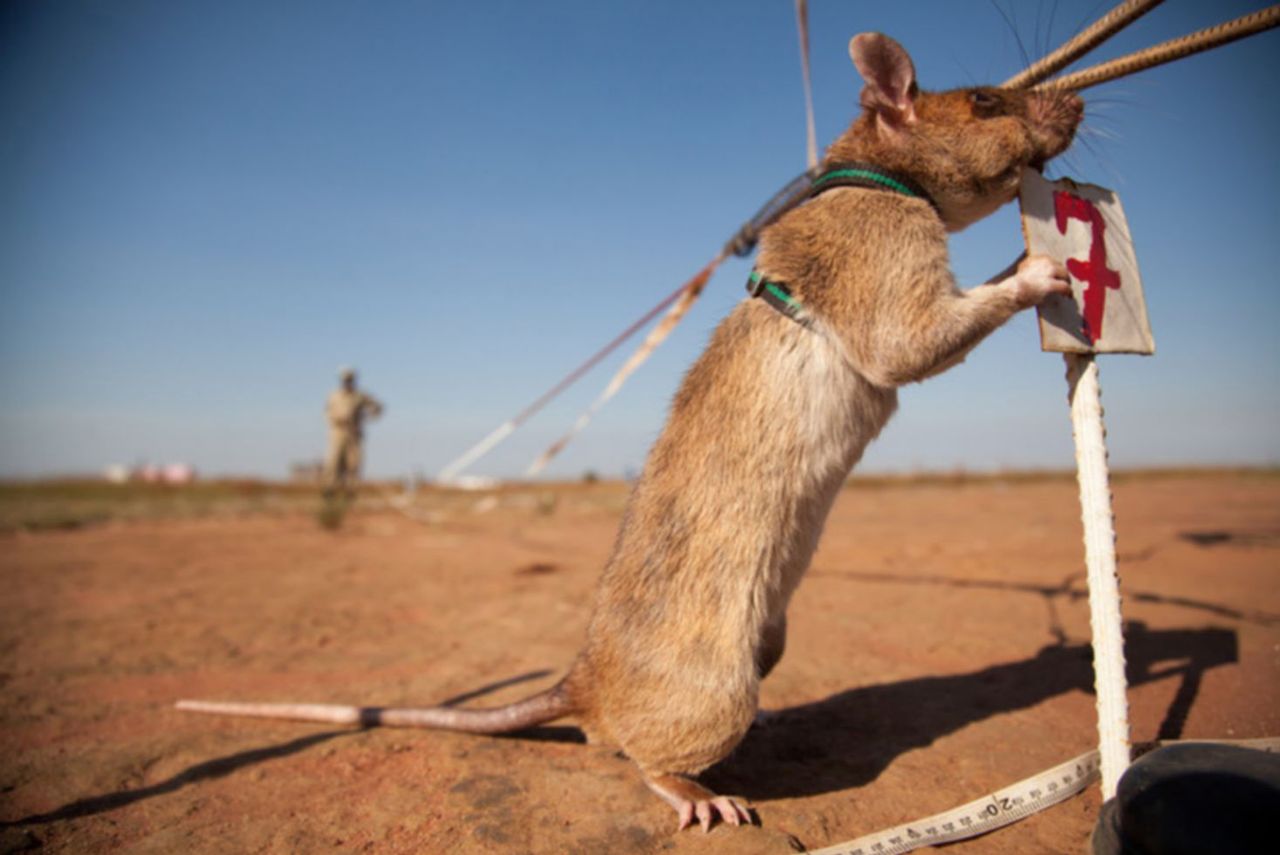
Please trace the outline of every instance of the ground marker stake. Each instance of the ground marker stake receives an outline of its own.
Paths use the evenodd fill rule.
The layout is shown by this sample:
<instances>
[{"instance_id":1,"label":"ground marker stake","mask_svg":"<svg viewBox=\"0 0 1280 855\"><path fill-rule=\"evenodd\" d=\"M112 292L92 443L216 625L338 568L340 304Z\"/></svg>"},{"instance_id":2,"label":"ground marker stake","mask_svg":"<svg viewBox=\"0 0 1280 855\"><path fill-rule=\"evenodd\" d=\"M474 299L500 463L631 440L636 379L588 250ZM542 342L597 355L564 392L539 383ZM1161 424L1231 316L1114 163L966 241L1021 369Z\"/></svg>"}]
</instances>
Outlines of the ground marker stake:
<instances>
[{"instance_id":1,"label":"ground marker stake","mask_svg":"<svg viewBox=\"0 0 1280 855\"><path fill-rule=\"evenodd\" d=\"M1113 191L1064 179L1051 183L1032 170L1025 171L1020 196L1024 236L1029 254L1042 254L1063 262L1072 276L1073 297L1051 297L1038 309L1042 350L1065 354L1083 525L1094 660L1102 791L1104 798L1111 798L1130 760L1123 633L1107 453L1096 354L1114 352L1152 354L1154 348L1132 241L1120 202Z\"/></svg>"},{"instance_id":2,"label":"ground marker stake","mask_svg":"<svg viewBox=\"0 0 1280 855\"><path fill-rule=\"evenodd\" d=\"M1130 750L1123 633L1115 550L1115 536L1097 361L1092 355L1065 354L1084 534L1094 666L1103 799L1113 798L1121 775L1130 763Z\"/></svg>"}]
</instances>

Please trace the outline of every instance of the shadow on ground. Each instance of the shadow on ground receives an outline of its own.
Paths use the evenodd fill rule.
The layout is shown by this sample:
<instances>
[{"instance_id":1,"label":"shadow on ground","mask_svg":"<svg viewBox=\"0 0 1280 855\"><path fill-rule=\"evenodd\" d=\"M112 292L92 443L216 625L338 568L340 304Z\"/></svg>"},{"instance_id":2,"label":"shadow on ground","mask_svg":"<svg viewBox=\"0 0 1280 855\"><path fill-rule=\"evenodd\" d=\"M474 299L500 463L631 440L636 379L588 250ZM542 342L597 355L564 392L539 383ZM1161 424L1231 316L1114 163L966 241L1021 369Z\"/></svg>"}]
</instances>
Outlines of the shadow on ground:
<instances>
[{"instance_id":1,"label":"shadow on ground","mask_svg":"<svg viewBox=\"0 0 1280 855\"><path fill-rule=\"evenodd\" d=\"M284 743L245 751L197 764L159 783L138 789L122 791L81 799L46 813L34 815L10 822L0 822L0 828L41 824L81 818L106 812L157 796L168 794L200 781L219 778L260 763L289 756L334 739L354 735L368 728L360 727L313 734ZM578 729L573 727L537 727L517 733L507 734L501 738L586 743L585 735ZM519 675L498 681L444 701L441 706L452 706L516 684L545 677L552 672L543 670ZM377 708L369 708L371 715Z\"/></svg>"},{"instance_id":2,"label":"shadow on ground","mask_svg":"<svg viewBox=\"0 0 1280 855\"><path fill-rule=\"evenodd\" d=\"M0 823L0 827L40 824L81 818L124 807L149 798L174 792L190 784L204 780L220 778L247 767L270 760L289 756L330 740L360 732L353 729L313 734L284 743L246 751L194 765L164 781L151 786L81 799L49 812L31 816L12 822Z\"/></svg>"},{"instance_id":3,"label":"shadow on ground","mask_svg":"<svg viewBox=\"0 0 1280 855\"><path fill-rule=\"evenodd\" d=\"M1033 706L1052 697L1072 691L1093 692L1092 652L1088 645L1053 644L1042 649L1034 657L953 676L923 678L848 690L811 704L780 710L764 726L753 729L733 756L703 776L711 788L720 792L735 792L760 800L809 796L859 787L872 782L902 753L925 746L976 721ZM1219 628L1151 631L1136 621L1125 628L1129 684L1137 685L1172 677L1180 678L1180 685L1160 727L1159 739L1178 739L1206 671L1238 660L1237 633ZM853 746L848 750L832 750L836 741Z\"/></svg>"},{"instance_id":4,"label":"shadow on ground","mask_svg":"<svg viewBox=\"0 0 1280 855\"><path fill-rule=\"evenodd\" d=\"M871 783L898 756L990 716L1027 708L1054 696L1077 690L1092 692L1091 649L1086 645L1055 644L1044 648L1031 658L954 676L923 678L849 690L815 703L782 710L763 728L754 728L733 756L704 776L711 787L721 792L738 792L754 799L793 798L849 789ZM1219 628L1150 631L1137 621L1126 628L1129 682L1134 685L1177 676L1182 681L1160 729L1160 738L1177 738L1197 695L1203 674L1209 669L1237 661L1237 633ZM26 826L87 817L174 792L192 783L223 777L250 766L295 754L330 740L359 733L363 729L346 729L319 733L197 764L156 785L81 799L54 810L4 824L0 827ZM541 741L585 742L582 732L573 727L539 727L505 737ZM495 683L465 695L467 700L505 686L546 675L537 671ZM833 733L856 748L833 751Z\"/></svg>"}]
</instances>

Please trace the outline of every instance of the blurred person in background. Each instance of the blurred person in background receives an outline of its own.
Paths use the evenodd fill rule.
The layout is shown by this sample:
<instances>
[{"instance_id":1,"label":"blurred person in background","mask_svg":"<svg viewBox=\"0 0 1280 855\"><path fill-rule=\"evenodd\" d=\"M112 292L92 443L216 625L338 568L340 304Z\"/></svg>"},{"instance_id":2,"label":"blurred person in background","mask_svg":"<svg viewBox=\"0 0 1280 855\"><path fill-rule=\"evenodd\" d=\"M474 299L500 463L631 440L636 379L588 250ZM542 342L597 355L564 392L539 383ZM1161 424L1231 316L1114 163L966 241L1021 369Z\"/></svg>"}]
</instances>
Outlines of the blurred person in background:
<instances>
[{"instance_id":1,"label":"blurred person in background","mask_svg":"<svg viewBox=\"0 0 1280 855\"><path fill-rule=\"evenodd\" d=\"M353 368L343 367L339 372L340 386L329 395L326 406L326 416L329 426L329 437L324 472L324 491L326 498L332 498L339 494L351 499L358 479L362 460L363 423L366 418L375 419L381 415L384 407L378 400L357 388L356 373Z\"/></svg>"}]
</instances>

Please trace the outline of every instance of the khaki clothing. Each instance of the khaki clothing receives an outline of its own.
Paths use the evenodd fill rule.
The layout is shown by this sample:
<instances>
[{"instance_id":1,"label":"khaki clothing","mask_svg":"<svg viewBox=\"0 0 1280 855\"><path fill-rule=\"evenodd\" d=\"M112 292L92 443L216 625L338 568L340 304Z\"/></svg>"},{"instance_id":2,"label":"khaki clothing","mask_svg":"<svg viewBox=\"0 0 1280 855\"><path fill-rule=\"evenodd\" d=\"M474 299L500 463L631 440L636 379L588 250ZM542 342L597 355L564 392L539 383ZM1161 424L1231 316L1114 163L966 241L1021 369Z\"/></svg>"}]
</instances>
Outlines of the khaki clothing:
<instances>
[{"instance_id":1,"label":"khaki clothing","mask_svg":"<svg viewBox=\"0 0 1280 855\"><path fill-rule=\"evenodd\" d=\"M363 421L367 418L376 418L383 412L381 403L363 391L338 388L329 397L326 406L326 415L329 425L329 438L325 464L325 485L328 490L343 489L350 491L358 479L362 460Z\"/></svg>"}]
</instances>

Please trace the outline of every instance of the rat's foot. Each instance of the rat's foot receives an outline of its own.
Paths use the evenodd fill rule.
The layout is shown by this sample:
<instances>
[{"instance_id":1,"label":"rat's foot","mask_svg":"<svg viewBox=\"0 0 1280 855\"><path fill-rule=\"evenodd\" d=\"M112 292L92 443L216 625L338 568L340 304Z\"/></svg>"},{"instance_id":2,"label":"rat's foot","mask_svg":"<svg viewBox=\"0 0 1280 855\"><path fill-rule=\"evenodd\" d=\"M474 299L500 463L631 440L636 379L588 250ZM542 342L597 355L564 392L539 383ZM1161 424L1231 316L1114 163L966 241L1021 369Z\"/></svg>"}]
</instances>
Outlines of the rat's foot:
<instances>
[{"instance_id":1,"label":"rat's foot","mask_svg":"<svg viewBox=\"0 0 1280 855\"><path fill-rule=\"evenodd\" d=\"M718 796L700 785L681 775L668 774L646 777L646 783L654 792L675 809L679 817L679 831L689 827L696 816L704 832L708 832L717 817L730 825L737 826L744 822L750 825L751 817L747 809L731 798Z\"/></svg>"}]
</instances>

